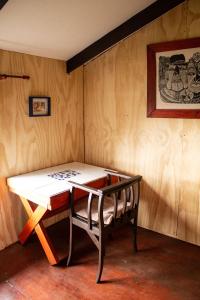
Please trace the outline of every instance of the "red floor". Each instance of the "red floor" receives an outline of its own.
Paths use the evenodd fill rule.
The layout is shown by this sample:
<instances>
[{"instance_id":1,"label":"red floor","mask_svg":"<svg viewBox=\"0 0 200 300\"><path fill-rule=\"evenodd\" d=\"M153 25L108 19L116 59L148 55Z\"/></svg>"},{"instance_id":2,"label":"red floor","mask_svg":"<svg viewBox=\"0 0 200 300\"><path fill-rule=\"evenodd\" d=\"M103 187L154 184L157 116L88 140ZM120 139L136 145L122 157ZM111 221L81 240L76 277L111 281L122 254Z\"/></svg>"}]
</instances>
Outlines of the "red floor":
<instances>
[{"instance_id":1,"label":"red floor","mask_svg":"<svg viewBox=\"0 0 200 300\"><path fill-rule=\"evenodd\" d=\"M158 300L200 300L200 247L183 242L143 229L139 229L138 240L139 251L136 255L132 253L131 234L129 227L125 227L113 235L113 240L108 240L107 244L104 268L102 277L103 283L98 285L95 282L97 266L97 250L84 232L76 229L76 243L74 263L72 267L66 268L64 263L59 266L55 267L50 266L36 237L32 238L30 242L24 247L17 243L0 252L0 299L34 299L41 300L46 299L55 300L92 299L96 300L100 299L113 300L111 299ZM65 222L60 222L49 229L50 234L56 244L59 255L65 255L67 252L67 230L68 224Z\"/></svg>"}]
</instances>

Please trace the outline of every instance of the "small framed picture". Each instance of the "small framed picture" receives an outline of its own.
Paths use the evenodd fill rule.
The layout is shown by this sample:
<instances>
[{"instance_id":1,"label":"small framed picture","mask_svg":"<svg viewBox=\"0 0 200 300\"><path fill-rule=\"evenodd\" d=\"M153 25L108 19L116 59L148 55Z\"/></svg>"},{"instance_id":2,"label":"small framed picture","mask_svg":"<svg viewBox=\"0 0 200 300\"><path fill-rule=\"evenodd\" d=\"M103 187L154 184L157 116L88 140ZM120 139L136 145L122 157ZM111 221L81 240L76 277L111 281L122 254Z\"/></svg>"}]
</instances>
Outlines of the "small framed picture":
<instances>
[{"instance_id":1,"label":"small framed picture","mask_svg":"<svg viewBox=\"0 0 200 300\"><path fill-rule=\"evenodd\" d=\"M29 116L32 117L46 116L50 116L51 114L51 108L50 97L34 96L30 96L29 99Z\"/></svg>"}]
</instances>

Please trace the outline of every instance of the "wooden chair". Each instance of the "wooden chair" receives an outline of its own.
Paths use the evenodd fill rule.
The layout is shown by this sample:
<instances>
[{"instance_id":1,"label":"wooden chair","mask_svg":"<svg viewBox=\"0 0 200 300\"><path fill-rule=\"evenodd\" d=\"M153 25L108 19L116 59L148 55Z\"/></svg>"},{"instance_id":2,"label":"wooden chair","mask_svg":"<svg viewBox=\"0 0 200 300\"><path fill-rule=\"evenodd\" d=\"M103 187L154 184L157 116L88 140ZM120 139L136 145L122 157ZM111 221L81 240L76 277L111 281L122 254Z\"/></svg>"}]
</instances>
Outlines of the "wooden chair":
<instances>
[{"instance_id":1,"label":"wooden chair","mask_svg":"<svg viewBox=\"0 0 200 300\"><path fill-rule=\"evenodd\" d=\"M99 284L102 272L105 250L105 235L110 233L115 228L129 222L131 223L133 232L133 243L135 251L137 251L137 222L139 201L141 176L132 177L117 173L107 171L107 179L108 185L103 188L99 189L92 188L87 186L70 181L69 182L72 186L70 200L70 231L69 254L67 264L69 266L72 258L73 242L73 224L85 230L96 246L99 251L99 263L96 281ZM88 192L88 197L81 199L74 207L74 199L75 189L79 189Z\"/></svg>"}]
</instances>

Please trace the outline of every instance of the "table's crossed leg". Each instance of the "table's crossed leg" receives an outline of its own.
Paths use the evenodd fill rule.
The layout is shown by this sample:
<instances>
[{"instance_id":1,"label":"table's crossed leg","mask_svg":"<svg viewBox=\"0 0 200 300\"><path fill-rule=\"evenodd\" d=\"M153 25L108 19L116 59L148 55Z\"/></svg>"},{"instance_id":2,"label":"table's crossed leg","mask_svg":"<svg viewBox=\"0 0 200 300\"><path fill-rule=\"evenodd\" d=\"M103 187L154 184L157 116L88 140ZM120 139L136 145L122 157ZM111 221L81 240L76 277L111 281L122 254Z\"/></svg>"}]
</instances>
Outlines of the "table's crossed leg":
<instances>
[{"instance_id":1,"label":"table's crossed leg","mask_svg":"<svg viewBox=\"0 0 200 300\"><path fill-rule=\"evenodd\" d=\"M22 231L19 235L19 239L22 245L23 244L24 244L33 231L35 230L36 233L39 239L41 244L50 264L53 265L57 264L59 261L52 243L48 236L45 228L42 222L42 218L47 211L47 209L43 207L39 206L34 210L33 210L28 201L28 200L23 197L20 197L20 198L29 217L29 218Z\"/></svg>"}]
</instances>

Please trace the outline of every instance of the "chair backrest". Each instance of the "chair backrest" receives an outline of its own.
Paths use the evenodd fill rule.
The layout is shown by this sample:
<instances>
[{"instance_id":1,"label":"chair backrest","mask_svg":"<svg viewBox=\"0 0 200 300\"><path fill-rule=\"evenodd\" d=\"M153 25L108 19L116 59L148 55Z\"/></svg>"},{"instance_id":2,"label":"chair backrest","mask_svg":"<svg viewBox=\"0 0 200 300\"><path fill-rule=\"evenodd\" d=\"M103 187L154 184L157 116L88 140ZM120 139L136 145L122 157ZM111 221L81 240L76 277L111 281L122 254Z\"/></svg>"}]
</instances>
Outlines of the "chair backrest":
<instances>
[{"instance_id":1,"label":"chair backrest","mask_svg":"<svg viewBox=\"0 0 200 300\"><path fill-rule=\"evenodd\" d=\"M142 178L140 175L132 177L122 174L115 172L107 171L107 179L108 185L100 189L91 188L85 185L80 184L70 181L68 182L72 185L71 196L71 206L73 215L75 216L87 224L88 230L92 230L95 226L99 229L103 229L109 225L114 225L117 223L127 222L134 218L137 218L138 207L139 203L140 193L140 182ZM74 189L77 188L88 192L88 197L86 201L81 203L86 207L84 211L82 206L78 211L73 207L74 201ZM79 204L82 201L81 198Z\"/></svg>"}]
</instances>

